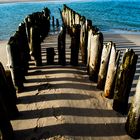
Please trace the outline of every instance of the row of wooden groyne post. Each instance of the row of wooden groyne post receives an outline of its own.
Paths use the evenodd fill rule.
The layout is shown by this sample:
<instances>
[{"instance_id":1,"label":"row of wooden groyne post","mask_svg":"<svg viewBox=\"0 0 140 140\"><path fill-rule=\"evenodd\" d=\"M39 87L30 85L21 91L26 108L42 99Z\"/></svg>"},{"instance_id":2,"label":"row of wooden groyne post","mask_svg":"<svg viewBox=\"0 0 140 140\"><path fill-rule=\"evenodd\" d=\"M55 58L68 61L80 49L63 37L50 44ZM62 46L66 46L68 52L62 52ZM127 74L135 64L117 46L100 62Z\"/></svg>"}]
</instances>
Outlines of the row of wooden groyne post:
<instances>
[{"instance_id":1,"label":"row of wooden groyne post","mask_svg":"<svg viewBox=\"0 0 140 140\"><path fill-rule=\"evenodd\" d=\"M16 105L17 103L17 99L16 92L21 93L24 89L23 83L25 82L25 77L28 73L29 65L29 61L33 59L35 61L35 65L37 66L41 66L42 64L41 51L41 43L45 38L48 34L50 29L50 10L46 7L40 12L36 12L31 14L26 17L25 18L16 31L13 36L11 36L6 46L8 59L8 65L9 70L5 70L2 64L0 62L0 139L5 140L14 140L14 133L11 125L10 120L14 119L19 116L19 112Z\"/></svg>"},{"instance_id":2,"label":"row of wooden groyne post","mask_svg":"<svg viewBox=\"0 0 140 140\"><path fill-rule=\"evenodd\" d=\"M140 95L139 96L140 88L140 79L138 82L135 95L134 100L128 112L128 103L129 95L131 88L134 76L136 69L136 65L138 57L135 53L131 48L126 49L121 58L121 50L117 50L115 45L112 41L106 42L103 41L103 34L99 29L92 25L92 21L87 19L67 6L65 4L61 12L61 9L60 11L63 23L63 27L58 39L58 45L60 42L61 49L64 48L64 40L65 29L70 34L71 38L71 65L78 65L78 58L79 48L81 53L82 61L87 67L87 71L89 75L89 79L97 83L97 88L103 90L103 96L110 99L113 99L113 109L118 112L122 114L128 114L125 126L126 131L131 137L136 138L140 137ZM61 55L60 61L64 59L64 54L62 50Z\"/></svg>"},{"instance_id":3,"label":"row of wooden groyne post","mask_svg":"<svg viewBox=\"0 0 140 140\"><path fill-rule=\"evenodd\" d=\"M62 19L63 23L60 33L58 37L58 63L62 65L66 65L65 51L65 47L66 31L70 34L71 40L71 59L70 61L71 65L78 65L78 60L79 48L81 53L82 58L82 62L87 66L87 71L89 75L90 80L97 82L97 88L104 90L104 97L112 99L113 97L113 109L117 111L122 114L126 114L128 110L128 100L131 87L136 68L137 59L138 57L132 49L127 49L121 59L121 55L120 50L116 50L116 46L112 41L108 42L103 42L103 34L99 30L99 29L92 25L92 21L87 19L65 5L61 12ZM4 140L10 140L14 139L14 136L11 124L10 123L10 119L14 119L19 113L16 104L17 100L16 91L22 92L24 88L23 84L25 80L25 75L28 75L29 61L33 58L35 61L35 66L42 66L41 53L41 43L48 34L50 27L50 12L48 8L44 8L42 12L37 12L27 16L24 20L19 26L15 34L11 36L8 42L7 47L8 56L9 60L8 65L10 71L5 71L1 63L0 66L0 120L0 131ZM140 132L140 96L138 95L140 84L140 80L139 80L134 99L134 101L129 111L125 127L128 134L132 137L136 138L140 137L139 130Z\"/></svg>"}]
</instances>

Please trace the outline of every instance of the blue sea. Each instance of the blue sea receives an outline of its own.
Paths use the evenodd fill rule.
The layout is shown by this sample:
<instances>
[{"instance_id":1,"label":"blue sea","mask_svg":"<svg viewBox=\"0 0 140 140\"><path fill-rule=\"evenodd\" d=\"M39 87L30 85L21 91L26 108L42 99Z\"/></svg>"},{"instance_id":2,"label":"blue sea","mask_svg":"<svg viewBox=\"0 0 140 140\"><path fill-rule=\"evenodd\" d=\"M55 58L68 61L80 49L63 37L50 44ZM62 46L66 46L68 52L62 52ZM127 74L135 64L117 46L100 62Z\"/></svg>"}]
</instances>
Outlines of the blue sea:
<instances>
[{"instance_id":1,"label":"blue sea","mask_svg":"<svg viewBox=\"0 0 140 140\"><path fill-rule=\"evenodd\" d=\"M42 2L30 2L14 3L10 3L0 4L0 40L8 40L11 35L15 32L18 26L28 14L30 14L34 12L41 11L44 7L48 7L49 8L51 12L51 16L55 16L55 18L59 18L61 20L58 8L62 9L63 5L63 4L67 4L68 6L87 18L87 19L91 19L93 23L93 25L97 26L101 31L117 32L132 33L140 33L140 0L78 0L67 0L60 1L56 0L58 1Z\"/></svg>"}]
</instances>

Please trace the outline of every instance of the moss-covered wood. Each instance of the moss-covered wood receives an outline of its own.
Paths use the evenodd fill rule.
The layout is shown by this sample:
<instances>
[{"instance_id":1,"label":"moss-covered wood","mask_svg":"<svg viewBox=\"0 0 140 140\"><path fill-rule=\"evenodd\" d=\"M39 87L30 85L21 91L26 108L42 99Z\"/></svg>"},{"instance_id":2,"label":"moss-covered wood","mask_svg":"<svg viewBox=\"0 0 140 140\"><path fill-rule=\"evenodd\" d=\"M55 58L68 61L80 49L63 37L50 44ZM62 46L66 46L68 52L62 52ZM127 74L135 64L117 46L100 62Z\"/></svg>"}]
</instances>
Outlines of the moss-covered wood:
<instances>
[{"instance_id":1,"label":"moss-covered wood","mask_svg":"<svg viewBox=\"0 0 140 140\"><path fill-rule=\"evenodd\" d=\"M107 72L108 68L108 66L110 55L112 44L112 42L108 42L108 43L104 45L101 58L101 62L98 76L97 88L103 90L104 88L105 83L106 79Z\"/></svg>"},{"instance_id":2,"label":"moss-covered wood","mask_svg":"<svg viewBox=\"0 0 140 140\"><path fill-rule=\"evenodd\" d=\"M130 109L128 113L127 120L125 126L125 127L127 134L131 136L131 137L136 139L140 138L140 76L137 84L136 91L136 92L134 96L133 101L131 105Z\"/></svg>"},{"instance_id":3,"label":"moss-covered wood","mask_svg":"<svg viewBox=\"0 0 140 140\"><path fill-rule=\"evenodd\" d=\"M136 68L137 59L138 57L132 49L128 50L127 50L123 57L123 59L122 63L119 68L117 72L117 77L116 77L114 93L113 109L122 114L126 114L128 110L128 102L129 94L131 89L132 83Z\"/></svg>"},{"instance_id":4,"label":"moss-covered wood","mask_svg":"<svg viewBox=\"0 0 140 140\"><path fill-rule=\"evenodd\" d=\"M116 48L114 42L112 45L110 57L108 69L106 79L104 91L104 95L107 99L108 98L112 99L114 95L114 89L116 77L116 72L118 68L120 55L120 51L116 51Z\"/></svg>"},{"instance_id":5,"label":"moss-covered wood","mask_svg":"<svg viewBox=\"0 0 140 140\"><path fill-rule=\"evenodd\" d=\"M97 82L99 69L100 67L101 56L103 47L103 34L100 32L98 32L94 34L94 31L92 31L91 38L91 46L89 52L90 52L89 56L90 54L89 63L89 79L95 82Z\"/></svg>"}]
</instances>

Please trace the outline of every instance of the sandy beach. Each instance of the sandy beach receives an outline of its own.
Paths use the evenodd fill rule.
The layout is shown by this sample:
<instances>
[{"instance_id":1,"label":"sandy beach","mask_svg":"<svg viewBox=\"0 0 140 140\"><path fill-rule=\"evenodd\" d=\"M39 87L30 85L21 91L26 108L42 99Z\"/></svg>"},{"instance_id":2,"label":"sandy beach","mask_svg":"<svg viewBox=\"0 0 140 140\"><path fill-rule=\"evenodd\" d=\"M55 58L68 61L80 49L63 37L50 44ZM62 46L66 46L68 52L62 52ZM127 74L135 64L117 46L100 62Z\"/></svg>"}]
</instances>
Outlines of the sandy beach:
<instances>
[{"instance_id":1,"label":"sandy beach","mask_svg":"<svg viewBox=\"0 0 140 140\"><path fill-rule=\"evenodd\" d=\"M30 75L26 76L27 81L25 84L25 92L21 93L17 95L19 102L17 106L22 116L11 122L15 132L16 140L43 140L47 139L52 140L122 140L126 139L129 140L133 140L126 133L124 128L126 117L112 110L112 100L107 99L102 96L103 91L98 90L96 87L97 83L90 82L86 71L86 67L80 64L76 67L69 65L64 66L56 65L46 65L46 47L57 47L57 34L47 37L46 39L42 44L42 55L44 66L36 68L33 61L30 62L30 67L29 74ZM127 48L133 48L138 55L140 54L140 44L139 39L140 35L120 34L104 33L105 41L109 41L111 40L116 43L118 49L123 50ZM138 60L137 69L133 83L130 96L130 103L132 101L136 86L138 78L140 74L140 60ZM69 64L70 47L70 40L67 36L67 61ZM57 63L57 49L54 49L56 53L55 60Z\"/></svg>"}]
</instances>

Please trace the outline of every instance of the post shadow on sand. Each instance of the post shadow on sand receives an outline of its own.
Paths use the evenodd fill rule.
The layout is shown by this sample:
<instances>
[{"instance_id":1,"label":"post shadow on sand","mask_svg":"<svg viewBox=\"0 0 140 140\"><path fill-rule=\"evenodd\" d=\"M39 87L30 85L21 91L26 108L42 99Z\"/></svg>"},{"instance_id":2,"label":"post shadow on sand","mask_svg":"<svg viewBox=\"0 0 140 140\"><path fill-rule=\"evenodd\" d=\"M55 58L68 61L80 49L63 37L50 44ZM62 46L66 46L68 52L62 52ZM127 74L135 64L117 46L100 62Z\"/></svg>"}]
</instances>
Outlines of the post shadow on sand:
<instances>
[{"instance_id":1,"label":"post shadow on sand","mask_svg":"<svg viewBox=\"0 0 140 140\"><path fill-rule=\"evenodd\" d=\"M92 96L88 95L81 94L79 93L80 94L76 93L62 93L64 94L60 93L62 94L51 94L39 95L39 93L36 97L36 95L32 96L25 96L19 97L20 102L22 102L22 104L27 104L40 102L47 101L62 100L85 100L93 98Z\"/></svg>"},{"instance_id":2,"label":"post shadow on sand","mask_svg":"<svg viewBox=\"0 0 140 140\"><path fill-rule=\"evenodd\" d=\"M51 117L68 116L85 117L102 117L100 118L109 117L124 117L124 116L112 110L95 109L87 108L70 107L51 107L53 108L48 108L44 109L34 110L22 111L20 112L21 114L19 118L17 119L20 120L33 119L38 118Z\"/></svg>"},{"instance_id":3,"label":"post shadow on sand","mask_svg":"<svg viewBox=\"0 0 140 140\"><path fill-rule=\"evenodd\" d=\"M79 69L77 72L75 68L75 70L73 69L67 69L63 68L65 69L59 69L61 70L57 69L57 67L53 67L52 65L53 69L52 71L50 67L46 68L43 68L47 70L46 71L42 70L39 68L41 70L35 71L37 70L29 72L28 71L29 75L43 75L52 74L56 74L61 73L59 74L63 73L66 74L67 73L71 73L69 74L73 73L74 74L87 75L86 71L80 71ZM55 69L57 70L54 70Z\"/></svg>"},{"instance_id":4,"label":"post shadow on sand","mask_svg":"<svg viewBox=\"0 0 140 140\"><path fill-rule=\"evenodd\" d=\"M98 91L98 88L97 90L96 85L89 85L82 83L76 83L69 82L65 83L52 84L44 83L46 84L38 85L26 86L24 90L26 92L28 92L38 90L38 91L48 89L62 89L60 88L65 89L71 89L69 88L74 89L84 90L93 91Z\"/></svg>"},{"instance_id":5,"label":"post shadow on sand","mask_svg":"<svg viewBox=\"0 0 140 140\"><path fill-rule=\"evenodd\" d=\"M103 124L78 124L66 123L64 124L59 124L43 127L40 128L36 128L32 129L32 128L24 130L16 130L15 133L17 137L23 137L27 136L31 134L35 134L39 133L40 135L38 137L34 137L34 135L32 135L32 140L33 138L42 139L46 139L50 137L59 136L79 136L84 137L88 136L93 137L108 137L106 138L113 136L121 136L126 135L126 133L124 129L124 125L123 123L119 123Z\"/></svg>"}]
</instances>

